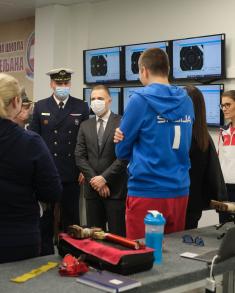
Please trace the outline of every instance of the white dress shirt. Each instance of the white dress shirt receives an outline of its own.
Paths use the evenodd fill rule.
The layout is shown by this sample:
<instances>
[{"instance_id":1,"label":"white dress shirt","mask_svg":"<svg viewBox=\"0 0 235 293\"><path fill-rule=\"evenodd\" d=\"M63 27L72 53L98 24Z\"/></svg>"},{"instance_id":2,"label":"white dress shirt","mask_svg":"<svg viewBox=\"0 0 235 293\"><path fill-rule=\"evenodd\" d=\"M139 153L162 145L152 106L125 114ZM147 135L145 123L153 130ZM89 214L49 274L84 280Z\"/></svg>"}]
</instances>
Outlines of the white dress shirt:
<instances>
[{"instance_id":1,"label":"white dress shirt","mask_svg":"<svg viewBox=\"0 0 235 293\"><path fill-rule=\"evenodd\" d=\"M64 100L62 101L56 98L54 94L53 97L56 102L59 108L59 103L61 102L65 103L64 104L62 108L64 109L65 106L68 100L69 96Z\"/></svg>"},{"instance_id":2,"label":"white dress shirt","mask_svg":"<svg viewBox=\"0 0 235 293\"><path fill-rule=\"evenodd\" d=\"M98 122L99 119L102 119L103 120L103 124L104 130L105 130L109 117L111 113L110 109L103 117L100 117L96 115L96 122L97 122L96 124L97 130L97 134L100 126L100 122Z\"/></svg>"}]
</instances>

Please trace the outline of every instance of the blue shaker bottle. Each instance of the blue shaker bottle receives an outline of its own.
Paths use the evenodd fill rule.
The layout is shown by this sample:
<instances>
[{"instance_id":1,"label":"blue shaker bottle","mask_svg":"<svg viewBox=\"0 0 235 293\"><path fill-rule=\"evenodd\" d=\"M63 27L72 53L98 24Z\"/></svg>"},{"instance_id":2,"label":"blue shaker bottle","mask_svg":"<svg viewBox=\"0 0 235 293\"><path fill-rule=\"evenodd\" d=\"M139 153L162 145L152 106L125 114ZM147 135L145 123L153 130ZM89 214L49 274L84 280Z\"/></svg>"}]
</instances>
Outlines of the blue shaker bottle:
<instances>
[{"instance_id":1,"label":"blue shaker bottle","mask_svg":"<svg viewBox=\"0 0 235 293\"><path fill-rule=\"evenodd\" d=\"M163 240L164 232L165 219L162 214L155 210L149 210L147 214L144 219L145 227L145 243L147 247L150 247L154 249L154 263L159 264L163 263L162 262L162 244Z\"/></svg>"}]
</instances>

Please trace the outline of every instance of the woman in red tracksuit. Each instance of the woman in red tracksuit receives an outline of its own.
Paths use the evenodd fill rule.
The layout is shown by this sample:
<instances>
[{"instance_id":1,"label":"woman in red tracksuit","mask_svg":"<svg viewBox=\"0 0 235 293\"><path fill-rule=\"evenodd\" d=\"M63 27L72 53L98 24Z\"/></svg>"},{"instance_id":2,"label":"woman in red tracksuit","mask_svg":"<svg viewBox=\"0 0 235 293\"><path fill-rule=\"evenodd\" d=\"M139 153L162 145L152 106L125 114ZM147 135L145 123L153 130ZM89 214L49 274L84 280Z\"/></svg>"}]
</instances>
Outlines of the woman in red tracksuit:
<instances>
[{"instance_id":1,"label":"woman in red tracksuit","mask_svg":"<svg viewBox=\"0 0 235 293\"><path fill-rule=\"evenodd\" d=\"M235 202L235 90L231 90L223 93L222 98L221 108L223 112L225 120L229 122L222 129L221 127L219 142L219 150L218 148L220 162L224 177L227 189L228 197L229 201ZM224 222L228 221L228 216L220 214L220 222Z\"/></svg>"}]
</instances>

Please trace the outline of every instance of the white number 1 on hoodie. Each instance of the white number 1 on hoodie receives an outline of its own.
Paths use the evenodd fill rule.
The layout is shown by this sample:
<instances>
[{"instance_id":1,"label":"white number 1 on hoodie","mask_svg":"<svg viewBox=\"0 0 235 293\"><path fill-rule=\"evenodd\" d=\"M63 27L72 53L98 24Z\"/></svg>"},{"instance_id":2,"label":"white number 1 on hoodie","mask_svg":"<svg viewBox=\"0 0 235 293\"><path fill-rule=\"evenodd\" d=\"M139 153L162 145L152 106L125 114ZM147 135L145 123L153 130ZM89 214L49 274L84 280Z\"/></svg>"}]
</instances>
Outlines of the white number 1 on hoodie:
<instances>
[{"instance_id":1,"label":"white number 1 on hoodie","mask_svg":"<svg viewBox=\"0 0 235 293\"><path fill-rule=\"evenodd\" d=\"M175 149L179 149L180 143L181 134L181 130L179 125L175 125L174 128L174 139L172 148Z\"/></svg>"}]
</instances>

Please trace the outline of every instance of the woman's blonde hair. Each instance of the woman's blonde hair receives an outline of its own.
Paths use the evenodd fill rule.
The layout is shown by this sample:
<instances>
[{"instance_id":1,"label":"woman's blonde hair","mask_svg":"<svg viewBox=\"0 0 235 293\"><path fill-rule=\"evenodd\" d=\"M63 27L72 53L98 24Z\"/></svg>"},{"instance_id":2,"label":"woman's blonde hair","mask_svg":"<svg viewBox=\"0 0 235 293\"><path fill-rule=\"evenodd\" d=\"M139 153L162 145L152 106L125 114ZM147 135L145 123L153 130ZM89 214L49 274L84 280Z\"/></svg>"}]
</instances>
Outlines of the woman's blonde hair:
<instances>
[{"instance_id":1,"label":"woman's blonde hair","mask_svg":"<svg viewBox=\"0 0 235 293\"><path fill-rule=\"evenodd\" d=\"M6 118L7 116L7 107L10 103L13 98L16 97L20 97L20 87L19 83L14 77L7 74L1 73L0 74L0 118Z\"/></svg>"}]
</instances>

